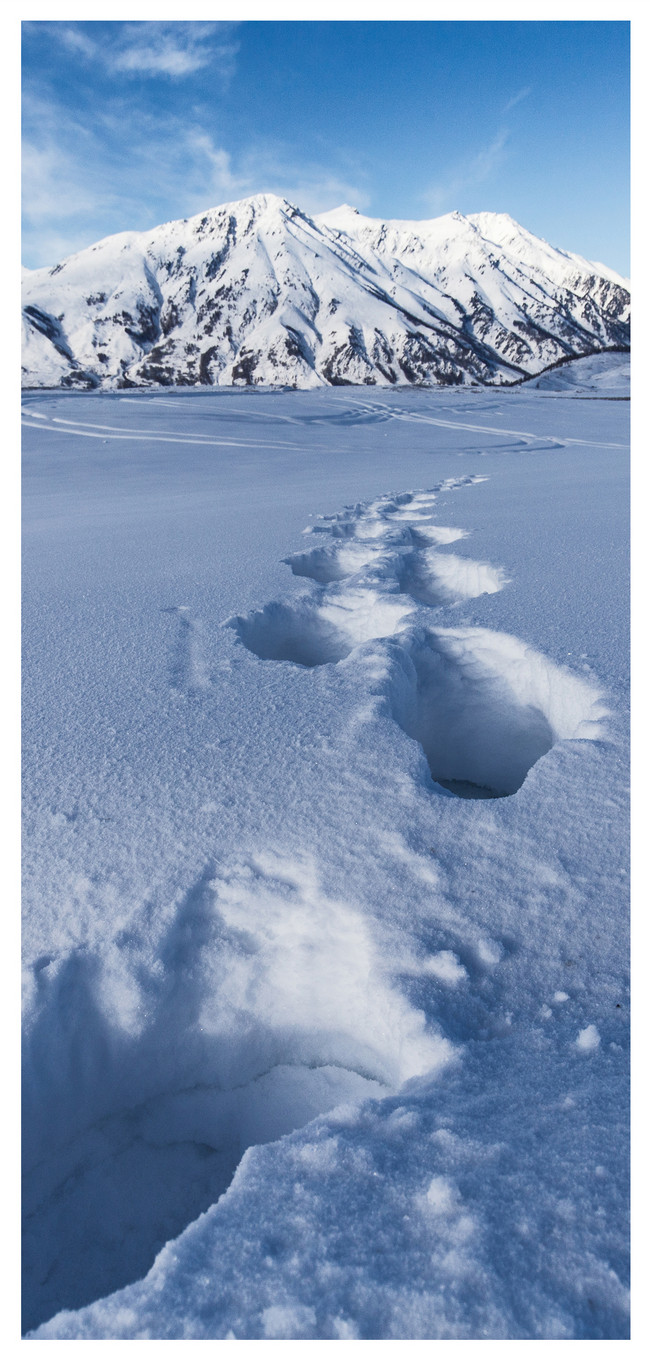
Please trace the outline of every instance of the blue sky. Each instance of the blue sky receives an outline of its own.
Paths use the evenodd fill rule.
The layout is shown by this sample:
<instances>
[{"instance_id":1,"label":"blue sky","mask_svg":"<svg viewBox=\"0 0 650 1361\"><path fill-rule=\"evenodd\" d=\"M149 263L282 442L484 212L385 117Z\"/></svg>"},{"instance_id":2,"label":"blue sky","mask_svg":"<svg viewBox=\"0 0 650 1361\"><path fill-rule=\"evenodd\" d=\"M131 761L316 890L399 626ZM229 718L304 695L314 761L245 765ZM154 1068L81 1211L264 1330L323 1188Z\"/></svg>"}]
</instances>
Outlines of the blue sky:
<instances>
[{"instance_id":1,"label":"blue sky","mask_svg":"<svg viewBox=\"0 0 650 1361\"><path fill-rule=\"evenodd\" d=\"M504 211L546 240L629 273L629 26L627 22L162 22L59 22L23 23L24 263L31 267L50 264L112 232L148 227L263 190L283 194L309 212L323 211L345 201L376 217L426 218L446 212Z\"/></svg>"}]
</instances>

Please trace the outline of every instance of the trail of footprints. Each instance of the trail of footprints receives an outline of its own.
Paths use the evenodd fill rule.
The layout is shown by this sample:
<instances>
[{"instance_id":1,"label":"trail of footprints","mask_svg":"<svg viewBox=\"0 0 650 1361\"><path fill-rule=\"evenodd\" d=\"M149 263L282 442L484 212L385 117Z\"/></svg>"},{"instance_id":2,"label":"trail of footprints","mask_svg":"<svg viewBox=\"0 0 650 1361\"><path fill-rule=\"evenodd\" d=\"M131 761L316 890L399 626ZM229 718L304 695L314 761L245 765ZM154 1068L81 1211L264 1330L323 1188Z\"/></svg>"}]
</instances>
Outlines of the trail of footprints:
<instances>
[{"instance_id":1,"label":"trail of footprints","mask_svg":"<svg viewBox=\"0 0 650 1361\"><path fill-rule=\"evenodd\" d=\"M474 799L506 797L518 791L532 766L560 739L597 739L606 713L599 691L591 684L556 664L516 637L477 627L430 627L431 612L501 590L508 580L502 569L449 551L449 546L468 532L435 524L433 517L437 495L487 480L477 475L445 480L429 490L382 497L324 518L304 532L320 542L285 559L294 574L313 583L304 594L225 621L256 657L311 668L342 661L353 652L361 665L372 658L363 689L383 694L391 717L422 746L434 783L455 796ZM380 683L376 681L378 646L385 664Z\"/></svg>"},{"instance_id":2,"label":"trail of footprints","mask_svg":"<svg viewBox=\"0 0 650 1361\"><path fill-rule=\"evenodd\" d=\"M31 1328L63 1307L78 1307L144 1275L161 1246L222 1195L246 1147L278 1138L334 1106L396 1091L406 1080L439 1072L454 1054L454 1044L393 984L364 912L327 894L310 858L266 853L229 866L207 860L199 877L179 899L156 946L151 943L151 903L102 957L83 949L35 964L35 1000L25 1040L25 1328ZM596 689L511 636L481 628L440 626L440 609L505 586L503 571L449 551L465 533L433 522L436 495L483 479L464 476L423 492L410 492L350 508L311 527L309 548L286 559L293 573L308 582L302 595L227 621L248 649L269 664L344 665L359 689L421 746L440 797L494 798L516 792L533 763L560 737L598 737L604 710ZM454 1042L503 1024L477 986L454 999L466 978L472 988L499 960L502 947L469 922L459 925L445 914L414 947L392 961L414 996L427 988L429 1016L440 1014ZM174 688L192 695L210 687L199 621L181 604L167 610L177 638L170 674ZM396 834L388 848L397 863L429 886L432 868Z\"/></svg>"}]
</instances>

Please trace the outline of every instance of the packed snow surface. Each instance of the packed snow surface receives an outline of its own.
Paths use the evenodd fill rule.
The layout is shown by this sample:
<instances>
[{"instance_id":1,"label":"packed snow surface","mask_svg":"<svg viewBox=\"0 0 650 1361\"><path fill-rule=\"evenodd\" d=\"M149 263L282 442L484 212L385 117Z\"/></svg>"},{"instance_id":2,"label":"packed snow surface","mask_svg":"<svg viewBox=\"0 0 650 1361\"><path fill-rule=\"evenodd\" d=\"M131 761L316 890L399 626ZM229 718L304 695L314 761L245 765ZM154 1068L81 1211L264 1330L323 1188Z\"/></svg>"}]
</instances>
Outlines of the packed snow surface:
<instances>
[{"instance_id":1,"label":"packed snow surface","mask_svg":"<svg viewBox=\"0 0 650 1361\"><path fill-rule=\"evenodd\" d=\"M261 194L143 232L125 232L105 239L49 268L26 272L23 278L23 385L27 387L126 388L166 385L266 385L311 388L330 385L451 385L519 382L561 360L629 347L629 289L626 281L605 267L549 245L501 213L449 214L427 221L383 221L364 217L347 205L313 219L278 195Z\"/></svg>"},{"instance_id":2,"label":"packed snow surface","mask_svg":"<svg viewBox=\"0 0 650 1361\"><path fill-rule=\"evenodd\" d=\"M627 551L627 403L523 387L506 392L443 390L277 392L31 393L25 396L25 929L25 1325L35 1338L571 1339L627 1337Z\"/></svg>"}]
</instances>

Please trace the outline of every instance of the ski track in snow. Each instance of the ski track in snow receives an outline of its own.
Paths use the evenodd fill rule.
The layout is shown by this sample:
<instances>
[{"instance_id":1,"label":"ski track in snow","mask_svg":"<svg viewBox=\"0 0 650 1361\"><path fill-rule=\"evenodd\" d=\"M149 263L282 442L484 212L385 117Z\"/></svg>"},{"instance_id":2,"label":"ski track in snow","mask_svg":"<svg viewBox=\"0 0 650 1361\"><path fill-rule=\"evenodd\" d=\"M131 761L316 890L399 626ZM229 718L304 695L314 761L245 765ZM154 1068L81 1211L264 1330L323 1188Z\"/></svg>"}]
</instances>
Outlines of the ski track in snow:
<instances>
[{"instance_id":1,"label":"ski track in snow","mask_svg":"<svg viewBox=\"0 0 650 1361\"><path fill-rule=\"evenodd\" d=\"M581 440L573 437L539 434L445 419L408 411L379 402L367 405L356 401L352 406L346 403L340 419L346 423L368 421L377 422L394 420L418 423L453 430L510 437L525 448L562 448L568 445L624 450L628 446L617 443ZM150 440L153 432L136 427L111 426L34 413L28 405L22 408L22 425L31 428L56 430L58 426L64 425L68 433L89 438ZM155 438L161 442L213 446L294 449L294 445L288 441L271 441L220 439L213 436L155 430ZM303 420L261 411L255 412L248 411L242 414L249 419L276 419L298 426L302 424L332 425L332 421L316 417ZM181 403L148 397L147 405L181 406ZM44 423L36 427L32 423L35 415ZM137 399L120 398L120 401L136 404Z\"/></svg>"},{"instance_id":2,"label":"ski track in snow","mask_svg":"<svg viewBox=\"0 0 650 1361\"><path fill-rule=\"evenodd\" d=\"M151 441L152 431L143 431L141 427L118 427L56 417L51 417L45 425L32 428L56 430L57 426L64 425L68 434L106 440L111 439L146 440ZM221 439L193 434L181 434L155 430L155 440L165 443L235 447L284 448L291 449L295 447L289 442ZM21 423L30 429L30 421L23 419Z\"/></svg>"},{"instance_id":3,"label":"ski track in snow","mask_svg":"<svg viewBox=\"0 0 650 1361\"><path fill-rule=\"evenodd\" d=\"M498 428L457 421L451 421L416 412L409 412L402 409L385 406L383 408L389 418L426 424L446 428L464 430L475 433L505 435L514 437L524 445L539 444L540 439L550 446L561 448L569 444L603 448L618 448L622 449L628 447L615 443L599 443L567 437L560 437L553 435L543 435L518 430ZM382 405L378 403L368 410L382 410Z\"/></svg>"}]
</instances>

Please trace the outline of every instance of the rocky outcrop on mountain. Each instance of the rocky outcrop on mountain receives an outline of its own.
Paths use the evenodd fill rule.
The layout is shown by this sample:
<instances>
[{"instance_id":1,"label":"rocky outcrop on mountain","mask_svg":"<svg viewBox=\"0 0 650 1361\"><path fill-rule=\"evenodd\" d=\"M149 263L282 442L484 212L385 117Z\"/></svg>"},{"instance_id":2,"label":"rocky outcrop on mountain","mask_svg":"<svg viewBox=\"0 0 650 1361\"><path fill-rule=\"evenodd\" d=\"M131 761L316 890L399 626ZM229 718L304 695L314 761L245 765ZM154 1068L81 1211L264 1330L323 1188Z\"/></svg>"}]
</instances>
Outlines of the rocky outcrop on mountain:
<instances>
[{"instance_id":1,"label":"rocky outcrop on mountain","mask_svg":"<svg viewBox=\"0 0 650 1361\"><path fill-rule=\"evenodd\" d=\"M277 195L258 195L144 232L128 232L107 238L50 268L23 272L23 384L30 387L119 388L182 385L263 385L308 388L330 384L511 384L536 374L561 360L629 347L629 292L625 281L609 269L548 245L503 214L448 215L422 222L372 220L346 206L313 218Z\"/></svg>"}]
</instances>

